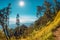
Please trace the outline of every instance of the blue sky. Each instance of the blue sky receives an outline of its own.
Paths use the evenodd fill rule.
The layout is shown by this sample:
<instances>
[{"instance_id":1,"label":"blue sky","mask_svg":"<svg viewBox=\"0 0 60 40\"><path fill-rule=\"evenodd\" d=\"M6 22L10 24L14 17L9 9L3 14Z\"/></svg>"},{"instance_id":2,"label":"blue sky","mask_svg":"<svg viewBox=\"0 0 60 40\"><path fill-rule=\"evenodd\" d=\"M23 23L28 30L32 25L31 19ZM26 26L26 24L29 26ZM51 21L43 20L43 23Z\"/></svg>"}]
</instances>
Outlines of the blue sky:
<instances>
[{"instance_id":1,"label":"blue sky","mask_svg":"<svg viewBox=\"0 0 60 40\"><path fill-rule=\"evenodd\" d=\"M41 5L43 4L43 0L0 0L0 9L1 9L8 6L9 3L11 3L11 7L10 11L11 9L10 17L10 21L12 21L9 23L11 24L11 22L13 23L15 23L16 15L18 13L19 13L21 22L23 23L32 22L36 20L37 19L36 16L37 9L36 11L36 6ZM23 7L22 8L19 4L20 1L24 1L24 3L25 3Z\"/></svg>"},{"instance_id":2,"label":"blue sky","mask_svg":"<svg viewBox=\"0 0 60 40\"><path fill-rule=\"evenodd\" d=\"M25 3L24 7L20 7L19 4L20 1L23 1L21 0L0 0L0 9L6 7L8 4L9 3L13 4L11 6L12 10L11 8L12 14L10 16L15 17L18 12L20 15L21 16L36 16L36 6L38 5L42 5L43 1L41 0L22 0L25 2ZM13 15L14 15L15 16L13 16Z\"/></svg>"},{"instance_id":3,"label":"blue sky","mask_svg":"<svg viewBox=\"0 0 60 40\"><path fill-rule=\"evenodd\" d=\"M10 17L10 21L9 19L10 23L11 24L15 24L16 20L16 16L18 12L20 16L20 22L24 24L27 23L31 23L35 21L36 20L37 20L36 14L37 12L36 7L40 5L43 5L44 0L0 0L0 9L1 9L8 6L9 3L11 3L11 7L10 11L11 9ZM20 1L24 1L24 3L25 3L23 7L22 8L19 4ZM50 3L52 0L49 0Z\"/></svg>"}]
</instances>

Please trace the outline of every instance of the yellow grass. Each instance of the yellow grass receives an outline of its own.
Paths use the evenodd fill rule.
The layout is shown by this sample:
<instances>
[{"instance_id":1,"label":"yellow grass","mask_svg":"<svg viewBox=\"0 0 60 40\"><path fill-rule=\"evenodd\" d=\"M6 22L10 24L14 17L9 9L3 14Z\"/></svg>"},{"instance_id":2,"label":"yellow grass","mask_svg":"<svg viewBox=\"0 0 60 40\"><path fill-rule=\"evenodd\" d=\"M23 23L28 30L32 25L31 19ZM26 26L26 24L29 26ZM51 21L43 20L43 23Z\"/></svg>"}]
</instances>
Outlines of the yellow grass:
<instances>
[{"instance_id":1,"label":"yellow grass","mask_svg":"<svg viewBox=\"0 0 60 40\"><path fill-rule=\"evenodd\" d=\"M43 28L37 31L34 30L30 35L30 36L25 37L27 38L21 38L17 40L49 40L48 38L50 38L48 37L52 35L52 30L57 27L60 23L60 12L58 12L57 17L56 15L55 20L48 25L43 27ZM11 40L16 40L15 38L11 38Z\"/></svg>"}]
</instances>

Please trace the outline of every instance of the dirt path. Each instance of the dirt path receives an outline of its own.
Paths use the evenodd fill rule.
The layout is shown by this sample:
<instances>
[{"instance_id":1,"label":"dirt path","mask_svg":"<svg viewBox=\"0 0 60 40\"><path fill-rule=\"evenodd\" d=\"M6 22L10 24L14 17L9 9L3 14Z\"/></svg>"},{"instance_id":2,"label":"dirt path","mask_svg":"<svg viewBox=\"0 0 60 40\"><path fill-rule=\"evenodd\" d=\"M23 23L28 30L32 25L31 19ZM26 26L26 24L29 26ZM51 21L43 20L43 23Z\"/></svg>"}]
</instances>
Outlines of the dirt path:
<instances>
[{"instance_id":1,"label":"dirt path","mask_svg":"<svg viewBox=\"0 0 60 40\"><path fill-rule=\"evenodd\" d=\"M59 27L53 32L54 38L56 40L60 40L60 27Z\"/></svg>"}]
</instances>

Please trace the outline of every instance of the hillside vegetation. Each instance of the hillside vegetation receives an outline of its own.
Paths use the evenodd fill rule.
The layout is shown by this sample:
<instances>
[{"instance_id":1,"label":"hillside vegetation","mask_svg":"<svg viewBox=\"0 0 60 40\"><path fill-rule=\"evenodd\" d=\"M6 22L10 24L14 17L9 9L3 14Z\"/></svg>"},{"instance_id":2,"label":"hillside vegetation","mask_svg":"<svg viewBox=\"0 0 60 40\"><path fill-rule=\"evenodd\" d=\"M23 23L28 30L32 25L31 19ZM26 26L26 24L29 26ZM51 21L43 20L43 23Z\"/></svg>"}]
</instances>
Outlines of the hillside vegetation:
<instances>
[{"instance_id":1,"label":"hillside vegetation","mask_svg":"<svg viewBox=\"0 0 60 40\"><path fill-rule=\"evenodd\" d=\"M19 38L19 40L54 40L53 33L52 30L55 29L57 26L60 25L60 11L58 12L54 20L49 24L36 31L36 30L33 30L33 32L30 35L25 38L23 38L23 37ZM0 39L2 40L6 38L4 36L0 36ZM16 40L15 37L12 37L11 40ZM3 35L1 31L0 35ZM4 38L3 37L4 37ZM1 39L2 38L2 39Z\"/></svg>"},{"instance_id":2,"label":"hillside vegetation","mask_svg":"<svg viewBox=\"0 0 60 40\"><path fill-rule=\"evenodd\" d=\"M28 40L54 40L53 36L52 32L53 34L52 30L55 29L59 24L60 26L60 10L57 14L57 15L54 20L54 21L49 24L50 25L45 26L41 29L37 31L32 31L34 32L30 35L32 36L28 36L29 39L25 39Z\"/></svg>"},{"instance_id":3,"label":"hillside vegetation","mask_svg":"<svg viewBox=\"0 0 60 40\"><path fill-rule=\"evenodd\" d=\"M17 14L17 19L16 20L17 22L16 23L17 26L15 26L16 28L13 29L11 28L12 29L8 28L8 25L6 23L7 23L8 20L6 20L3 18L6 17L7 15L5 16L4 12L5 10L3 10L3 14L2 14L2 11L1 11L1 14L0 14L1 16L0 16L1 20L0 20L0 23L2 27L2 30L0 31L0 40L55 40L55 37L54 37L54 30L57 29L58 26L60 26L60 2L56 0L54 0L54 4L53 5L51 3L45 0L43 4L45 5L40 6L39 5L37 6L37 12L36 15L38 19L32 24L28 28L26 25L23 24L21 26L19 22L19 14ZM12 4L9 4L8 8ZM4 24L6 24L5 26ZM53 6L53 5L55 5ZM42 14L44 14L42 15ZM4 15L2 16L2 15ZM3 20L5 20L3 21ZM6 21L6 23L5 22ZM2 30L4 30L2 31ZM7 10L8 11L8 10ZM8 12L9 13L9 12ZM59 32L58 32L59 33Z\"/></svg>"}]
</instances>

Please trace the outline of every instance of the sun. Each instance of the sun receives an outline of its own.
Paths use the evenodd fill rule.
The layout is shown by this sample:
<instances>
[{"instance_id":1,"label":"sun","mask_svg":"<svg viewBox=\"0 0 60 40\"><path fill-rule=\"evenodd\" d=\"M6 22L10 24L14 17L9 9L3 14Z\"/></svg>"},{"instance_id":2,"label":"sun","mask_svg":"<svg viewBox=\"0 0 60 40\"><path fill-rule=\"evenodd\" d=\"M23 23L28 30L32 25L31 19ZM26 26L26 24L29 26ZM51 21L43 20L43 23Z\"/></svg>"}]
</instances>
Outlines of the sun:
<instances>
[{"instance_id":1,"label":"sun","mask_svg":"<svg viewBox=\"0 0 60 40\"><path fill-rule=\"evenodd\" d=\"M19 6L22 6L20 7L24 6L25 2L24 4L24 1L21 1L19 2Z\"/></svg>"}]
</instances>

